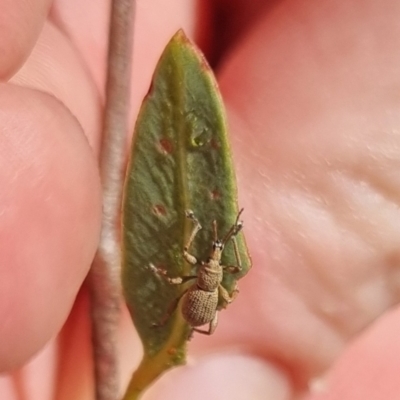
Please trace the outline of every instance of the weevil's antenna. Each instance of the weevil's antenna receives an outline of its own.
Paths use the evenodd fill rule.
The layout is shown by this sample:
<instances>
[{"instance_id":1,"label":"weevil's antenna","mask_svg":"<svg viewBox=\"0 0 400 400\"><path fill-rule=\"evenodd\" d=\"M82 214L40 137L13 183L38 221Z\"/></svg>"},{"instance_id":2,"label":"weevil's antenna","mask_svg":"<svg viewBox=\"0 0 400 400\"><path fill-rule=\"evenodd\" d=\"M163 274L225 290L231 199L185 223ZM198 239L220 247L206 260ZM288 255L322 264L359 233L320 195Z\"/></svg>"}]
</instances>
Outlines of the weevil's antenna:
<instances>
[{"instance_id":1,"label":"weevil's antenna","mask_svg":"<svg viewBox=\"0 0 400 400\"><path fill-rule=\"evenodd\" d=\"M241 208L236 218L236 220L225 236L223 240L223 244L225 245L232 237L237 235L243 227L243 223L240 221L239 220L240 216L244 210L244 208Z\"/></svg>"}]
</instances>

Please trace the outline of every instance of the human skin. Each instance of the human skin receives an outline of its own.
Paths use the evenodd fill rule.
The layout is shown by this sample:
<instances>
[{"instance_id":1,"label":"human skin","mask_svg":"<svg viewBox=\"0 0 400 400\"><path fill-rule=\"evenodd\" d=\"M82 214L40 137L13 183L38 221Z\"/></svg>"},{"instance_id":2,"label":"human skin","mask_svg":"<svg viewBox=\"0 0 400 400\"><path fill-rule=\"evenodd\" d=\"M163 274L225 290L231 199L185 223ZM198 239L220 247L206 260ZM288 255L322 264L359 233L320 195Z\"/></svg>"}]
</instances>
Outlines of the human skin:
<instances>
[{"instance_id":1,"label":"human skin","mask_svg":"<svg viewBox=\"0 0 400 400\"><path fill-rule=\"evenodd\" d=\"M263 6L260 1L218 2L230 10L231 47L220 58L217 75L226 105L238 184L240 205L244 207L245 234L255 266L240 283L240 295L220 317L219 325L213 337L196 336L190 344L190 364L165 375L148 393L147 399L229 399L383 400L399 398L400 314L396 306L399 297L400 237L400 112L398 91L400 80L400 3L395 0L276 1ZM72 0L0 0L0 74L3 79L0 94L0 299L0 398L6 400L93 399L87 289L84 281L98 243L101 213L101 199L98 166L105 73L108 1ZM213 10L199 14L194 0L139 0L137 12L133 78L131 128L162 48L181 26L193 38L197 27L210 27ZM125 386L140 355L140 343L124 310L120 330L121 386ZM203 32L204 46L212 52L214 38Z\"/></svg>"}]
</instances>

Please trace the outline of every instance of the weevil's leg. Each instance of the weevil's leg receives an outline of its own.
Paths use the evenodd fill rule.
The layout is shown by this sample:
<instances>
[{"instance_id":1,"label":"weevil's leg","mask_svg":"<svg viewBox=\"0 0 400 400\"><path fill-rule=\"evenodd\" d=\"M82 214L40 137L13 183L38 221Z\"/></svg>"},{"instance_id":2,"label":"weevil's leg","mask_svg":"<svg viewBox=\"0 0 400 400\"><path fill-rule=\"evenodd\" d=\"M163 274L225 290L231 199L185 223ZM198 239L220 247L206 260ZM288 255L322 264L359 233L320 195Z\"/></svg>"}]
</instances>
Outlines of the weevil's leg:
<instances>
[{"instance_id":1,"label":"weevil's leg","mask_svg":"<svg viewBox=\"0 0 400 400\"><path fill-rule=\"evenodd\" d=\"M239 272L243 269L241 267L237 266L222 266L223 270L226 272L228 272L234 274Z\"/></svg>"},{"instance_id":2,"label":"weevil's leg","mask_svg":"<svg viewBox=\"0 0 400 400\"><path fill-rule=\"evenodd\" d=\"M243 209L241 209L238 214L236 218L235 222L231 227L225 236L223 240L223 243L227 243L230 239L234 237L240 232L243 227L243 222L241 221L239 221L240 216L243 211Z\"/></svg>"},{"instance_id":3,"label":"weevil's leg","mask_svg":"<svg viewBox=\"0 0 400 400\"><path fill-rule=\"evenodd\" d=\"M181 281L182 281L181 283L183 284L191 280L197 279L199 277L196 275L192 275L190 276L184 276L180 277Z\"/></svg>"},{"instance_id":4,"label":"weevil's leg","mask_svg":"<svg viewBox=\"0 0 400 400\"><path fill-rule=\"evenodd\" d=\"M194 329L192 328L190 328L187 338L188 342L189 341L193 338Z\"/></svg>"},{"instance_id":5,"label":"weevil's leg","mask_svg":"<svg viewBox=\"0 0 400 400\"><path fill-rule=\"evenodd\" d=\"M197 258L187 252L186 248L185 247L183 254L184 259L189 263L189 264L194 265L198 264Z\"/></svg>"},{"instance_id":6,"label":"weevil's leg","mask_svg":"<svg viewBox=\"0 0 400 400\"><path fill-rule=\"evenodd\" d=\"M233 236L232 238L234 249L235 256L238 268L241 270L242 266L240 255L236 238L236 236Z\"/></svg>"},{"instance_id":7,"label":"weevil's leg","mask_svg":"<svg viewBox=\"0 0 400 400\"><path fill-rule=\"evenodd\" d=\"M239 292L237 285L237 283L232 293L232 295L230 295L226 289L220 284L218 288L219 296L228 304L232 303L233 301L236 297Z\"/></svg>"},{"instance_id":8,"label":"weevil's leg","mask_svg":"<svg viewBox=\"0 0 400 400\"><path fill-rule=\"evenodd\" d=\"M241 271L242 269L240 254L238 248L237 242L235 236L232 236L233 246L234 244L234 250L236 261L238 265L236 266L222 266L223 270L230 273L237 273Z\"/></svg>"},{"instance_id":9,"label":"weevil's leg","mask_svg":"<svg viewBox=\"0 0 400 400\"><path fill-rule=\"evenodd\" d=\"M164 326L171 316L175 311L181 299L186 293L189 289L190 288L187 288L170 304L166 312L159 323L153 323L152 326L155 327L160 327Z\"/></svg>"},{"instance_id":10,"label":"weevil's leg","mask_svg":"<svg viewBox=\"0 0 400 400\"><path fill-rule=\"evenodd\" d=\"M240 216L244 210L244 208L241 208L239 212L236 219L235 223L234 225L239 229L235 232L235 236L239 231L241 228L242 230L243 225L242 221L239 221Z\"/></svg>"},{"instance_id":11,"label":"weevil's leg","mask_svg":"<svg viewBox=\"0 0 400 400\"><path fill-rule=\"evenodd\" d=\"M237 220L233 226L232 231L232 235L233 237L237 236L239 232L243 229L243 221L239 221Z\"/></svg>"},{"instance_id":12,"label":"weevil's leg","mask_svg":"<svg viewBox=\"0 0 400 400\"><path fill-rule=\"evenodd\" d=\"M219 292L219 296L224 300L224 304L218 306L218 310L225 309L228 305L234 301L237 296L239 292L238 286L236 282L235 287L233 291L231 296L228 292L220 283L218 290Z\"/></svg>"},{"instance_id":13,"label":"weevil's leg","mask_svg":"<svg viewBox=\"0 0 400 400\"><path fill-rule=\"evenodd\" d=\"M208 335L212 335L214 332L217 326L218 322L218 312L216 312L213 319L212 320L209 324L209 329L207 330L202 330L197 328L193 328L193 331L203 334Z\"/></svg>"},{"instance_id":14,"label":"weevil's leg","mask_svg":"<svg viewBox=\"0 0 400 400\"><path fill-rule=\"evenodd\" d=\"M159 268L155 267L153 264L149 264L149 268L156 274L161 277L165 279L168 283L178 285L178 284L182 284L194 279L198 279L196 275L189 276L175 277L169 277L167 274L166 270Z\"/></svg>"},{"instance_id":15,"label":"weevil's leg","mask_svg":"<svg viewBox=\"0 0 400 400\"><path fill-rule=\"evenodd\" d=\"M240 255L236 238L237 234L240 232L243 227L243 225L242 221L239 221L240 214L244 211L241 209L237 217L234 227L234 231L232 236L231 239L233 243L234 248L234 252L236 260L237 266L230 266L225 268L231 272L231 273L235 273L240 272L242 268L242 264Z\"/></svg>"},{"instance_id":16,"label":"weevil's leg","mask_svg":"<svg viewBox=\"0 0 400 400\"><path fill-rule=\"evenodd\" d=\"M195 224L192 231L190 236L185 246L184 247L183 255L186 261L191 264L195 265L198 263L196 257L195 257L188 252L193 241L196 235L202 228L202 227L198 220L195 216L193 212L194 211L188 210L185 213L186 217L192 220Z\"/></svg>"}]
</instances>

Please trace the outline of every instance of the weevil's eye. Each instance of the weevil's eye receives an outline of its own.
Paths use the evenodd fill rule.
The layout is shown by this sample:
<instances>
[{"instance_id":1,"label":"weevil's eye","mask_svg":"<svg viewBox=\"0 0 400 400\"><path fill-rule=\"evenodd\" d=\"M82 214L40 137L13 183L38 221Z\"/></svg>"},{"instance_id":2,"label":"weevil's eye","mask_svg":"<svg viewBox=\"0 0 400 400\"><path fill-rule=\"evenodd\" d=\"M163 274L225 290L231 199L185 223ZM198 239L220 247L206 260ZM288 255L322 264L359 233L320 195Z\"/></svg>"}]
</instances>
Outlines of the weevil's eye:
<instances>
[{"instance_id":1,"label":"weevil's eye","mask_svg":"<svg viewBox=\"0 0 400 400\"><path fill-rule=\"evenodd\" d=\"M214 242L213 243L213 250L217 250L216 249L222 250L223 249L223 245L222 241L218 240Z\"/></svg>"}]
</instances>

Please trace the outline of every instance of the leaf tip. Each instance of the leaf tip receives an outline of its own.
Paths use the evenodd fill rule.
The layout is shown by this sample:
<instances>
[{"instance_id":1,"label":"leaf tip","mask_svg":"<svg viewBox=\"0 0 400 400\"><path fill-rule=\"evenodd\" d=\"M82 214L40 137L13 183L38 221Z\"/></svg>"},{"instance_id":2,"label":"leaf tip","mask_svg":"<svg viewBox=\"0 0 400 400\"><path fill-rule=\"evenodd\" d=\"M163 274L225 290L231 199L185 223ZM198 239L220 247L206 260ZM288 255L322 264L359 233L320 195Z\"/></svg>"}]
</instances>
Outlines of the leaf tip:
<instances>
[{"instance_id":1,"label":"leaf tip","mask_svg":"<svg viewBox=\"0 0 400 400\"><path fill-rule=\"evenodd\" d=\"M171 40L171 42L190 42L190 41L186 34L182 28L180 28L173 36Z\"/></svg>"},{"instance_id":2,"label":"leaf tip","mask_svg":"<svg viewBox=\"0 0 400 400\"><path fill-rule=\"evenodd\" d=\"M203 54L197 47L193 41L188 37L181 27L174 35L171 39L166 47L174 47L174 45L181 46L188 49L196 55L199 61L200 66L205 72L210 73L211 69L208 63Z\"/></svg>"}]
</instances>

